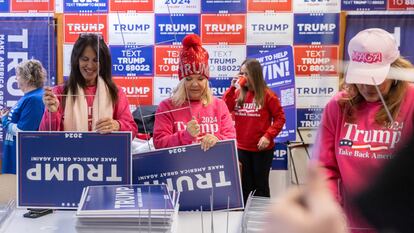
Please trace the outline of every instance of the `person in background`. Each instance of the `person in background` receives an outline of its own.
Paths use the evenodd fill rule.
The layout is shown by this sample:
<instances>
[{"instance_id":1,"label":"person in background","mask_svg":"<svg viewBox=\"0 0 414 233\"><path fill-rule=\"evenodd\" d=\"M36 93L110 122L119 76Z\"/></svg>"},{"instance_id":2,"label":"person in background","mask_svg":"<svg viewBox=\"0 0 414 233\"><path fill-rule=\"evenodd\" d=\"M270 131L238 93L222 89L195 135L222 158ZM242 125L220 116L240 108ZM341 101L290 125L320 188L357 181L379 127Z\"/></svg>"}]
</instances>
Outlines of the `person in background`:
<instances>
[{"instance_id":1,"label":"person in background","mask_svg":"<svg viewBox=\"0 0 414 233\"><path fill-rule=\"evenodd\" d=\"M226 103L229 110L234 113L237 141L238 154L242 169L242 185L244 200L246 202L250 192L255 191L255 196L261 196L270 197L269 179L269 175L274 153L274 139L281 131L286 121L284 112L277 96L267 85L265 81L260 63L254 59L247 59L241 65L239 75L232 80L231 87L223 94L223 99Z\"/></svg>"},{"instance_id":2,"label":"person in background","mask_svg":"<svg viewBox=\"0 0 414 233\"><path fill-rule=\"evenodd\" d=\"M179 67L178 76L180 81L173 93L171 97L161 102L157 110L155 120L153 138L155 149L172 147L197 143L201 143L201 148L205 151L214 146L219 140L232 139L236 137L234 128L231 116L224 102L213 96L208 84L209 74L209 70L208 61L209 57L208 53L201 45L200 38L194 34L190 34L185 37L182 42L183 46L179 56Z\"/></svg>"},{"instance_id":3,"label":"person in background","mask_svg":"<svg viewBox=\"0 0 414 233\"><path fill-rule=\"evenodd\" d=\"M19 88L24 94L22 98L12 107L10 111L6 109L2 109L1 113L2 119L2 125L6 133L3 146L2 173L16 173L16 133L19 131L37 131L44 111L44 105L42 100L44 83L46 79L46 72L40 61L33 59L27 60L19 64L16 68L16 78Z\"/></svg>"},{"instance_id":4,"label":"person in background","mask_svg":"<svg viewBox=\"0 0 414 233\"><path fill-rule=\"evenodd\" d=\"M414 226L413 218L414 200L414 177L412 174L412 169L414 162L414 137L412 136L410 141L404 145L388 163L384 167L366 189L359 193L353 198L352 203L362 216L380 232L412 233ZM309 169L307 182L304 186L291 188L286 193L281 195L271 206L266 217L266 228L262 233L346 233L348 230L344 216L339 205L330 193L325 177L320 170L313 164Z\"/></svg>"},{"instance_id":5,"label":"person in background","mask_svg":"<svg viewBox=\"0 0 414 233\"><path fill-rule=\"evenodd\" d=\"M115 85L112 79L112 71L111 56L109 50L102 37L97 34L88 33L80 35L74 45L71 56L71 69L69 77L65 83L54 88L46 87L43 98L46 108L40 126L40 130L45 131L96 131L102 133L109 133L115 131L127 131L132 132L133 139L138 131L129 108L129 104L124 92Z\"/></svg>"},{"instance_id":6,"label":"person in background","mask_svg":"<svg viewBox=\"0 0 414 233\"><path fill-rule=\"evenodd\" d=\"M331 192L344 209L352 232L377 232L369 226L351 204L352 198L368 186L387 162L393 157L395 150L407 140L413 133L414 105L414 87L406 81L401 81L404 69L412 69L414 65L400 56L397 43L391 34L379 28L372 28L361 31L350 40L348 47L348 52L350 60L345 79L346 84L345 89L332 98L325 107L313 155L318 160L326 176Z\"/></svg>"}]
</instances>

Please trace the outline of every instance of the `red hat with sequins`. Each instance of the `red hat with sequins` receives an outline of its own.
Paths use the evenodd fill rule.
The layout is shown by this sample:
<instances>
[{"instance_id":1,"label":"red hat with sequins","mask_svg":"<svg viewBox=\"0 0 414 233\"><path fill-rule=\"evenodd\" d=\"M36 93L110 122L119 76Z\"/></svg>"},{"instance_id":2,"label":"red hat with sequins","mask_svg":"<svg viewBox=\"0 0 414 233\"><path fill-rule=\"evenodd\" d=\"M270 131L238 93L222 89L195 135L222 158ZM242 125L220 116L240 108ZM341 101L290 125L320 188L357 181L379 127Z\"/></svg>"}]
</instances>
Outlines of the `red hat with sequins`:
<instances>
[{"instance_id":1,"label":"red hat with sequins","mask_svg":"<svg viewBox=\"0 0 414 233\"><path fill-rule=\"evenodd\" d=\"M208 52L201 46L201 41L199 36L195 34L189 34L185 36L182 42L183 47L180 52L180 56L178 74L180 80L190 75L196 74L200 74L204 76L208 79L209 77L209 68L208 64L209 56Z\"/></svg>"}]
</instances>

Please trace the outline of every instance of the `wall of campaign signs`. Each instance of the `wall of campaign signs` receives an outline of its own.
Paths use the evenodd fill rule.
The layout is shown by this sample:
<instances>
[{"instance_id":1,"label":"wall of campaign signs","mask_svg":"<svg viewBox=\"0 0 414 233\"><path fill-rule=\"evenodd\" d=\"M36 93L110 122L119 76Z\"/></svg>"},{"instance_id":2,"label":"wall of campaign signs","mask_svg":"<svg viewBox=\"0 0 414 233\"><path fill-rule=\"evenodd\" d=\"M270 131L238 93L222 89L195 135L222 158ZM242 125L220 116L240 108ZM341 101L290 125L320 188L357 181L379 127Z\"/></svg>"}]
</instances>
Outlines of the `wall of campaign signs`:
<instances>
[{"instance_id":1,"label":"wall of campaign signs","mask_svg":"<svg viewBox=\"0 0 414 233\"><path fill-rule=\"evenodd\" d=\"M210 55L211 75L210 84L216 96L221 96L229 86L231 78L236 74L242 61L247 57L253 57L282 46L291 46L294 56L295 104L297 116L289 116L288 120L297 119L295 127L314 128L318 126L324 105L339 90L340 62L342 58L344 44L361 29L371 27L381 27L394 34L399 42L402 54L411 59L413 51L408 50L408 40L413 34L413 16L409 10L413 7L414 1L405 0L243 0L41 0L0 0L0 96L1 106L11 106L23 95L18 89L14 74L14 66L23 60L34 57L42 61L49 73L48 86L60 82L69 75L70 52L79 33L90 32L98 32L102 34L111 51L113 65L112 70L115 81L127 93L132 111L139 105L156 105L169 95L178 82L176 75L180 42L186 34L195 33L201 35L202 42ZM286 147L282 146L275 151L276 159L286 161Z\"/></svg>"}]
</instances>

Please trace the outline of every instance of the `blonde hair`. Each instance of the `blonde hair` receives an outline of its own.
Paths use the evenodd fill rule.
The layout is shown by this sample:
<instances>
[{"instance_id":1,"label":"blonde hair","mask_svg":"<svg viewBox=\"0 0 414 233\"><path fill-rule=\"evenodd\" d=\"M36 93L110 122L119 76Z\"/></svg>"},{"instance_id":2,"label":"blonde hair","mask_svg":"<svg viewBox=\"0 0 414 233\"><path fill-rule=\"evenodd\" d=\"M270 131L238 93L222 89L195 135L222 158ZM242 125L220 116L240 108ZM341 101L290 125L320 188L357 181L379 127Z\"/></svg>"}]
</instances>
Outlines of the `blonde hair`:
<instances>
[{"instance_id":1,"label":"blonde hair","mask_svg":"<svg viewBox=\"0 0 414 233\"><path fill-rule=\"evenodd\" d=\"M177 107L182 106L187 100L188 102L187 94L185 86L185 78L183 78L178 84L176 88L173 91L171 98L173 105ZM213 98L213 94L210 88L208 82L205 89L205 90L201 97L200 101L202 102L203 106L207 106L208 105L212 102Z\"/></svg>"},{"instance_id":2,"label":"blonde hair","mask_svg":"<svg viewBox=\"0 0 414 233\"><path fill-rule=\"evenodd\" d=\"M356 117L355 114L356 110L365 100L363 96L359 92L355 84L345 84L346 95L341 99L339 101L340 106L344 109L345 117L348 121L354 122ZM385 102L390 112L393 119L396 119L399 113L402 101L405 97L405 93L409 85L407 81L395 80L394 81L388 93L384 97ZM392 63L390 67L398 70L403 69L413 69L414 67L412 63L403 57L400 57ZM380 110L376 114L375 121L379 124L386 123L390 123L388 117L387 113L383 105Z\"/></svg>"},{"instance_id":3,"label":"blonde hair","mask_svg":"<svg viewBox=\"0 0 414 233\"><path fill-rule=\"evenodd\" d=\"M29 59L18 64L15 69L16 69L16 75L19 75L22 79L26 80L29 86L37 88L43 87L46 80L46 71L43 66L41 62L35 59Z\"/></svg>"}]
</instances>

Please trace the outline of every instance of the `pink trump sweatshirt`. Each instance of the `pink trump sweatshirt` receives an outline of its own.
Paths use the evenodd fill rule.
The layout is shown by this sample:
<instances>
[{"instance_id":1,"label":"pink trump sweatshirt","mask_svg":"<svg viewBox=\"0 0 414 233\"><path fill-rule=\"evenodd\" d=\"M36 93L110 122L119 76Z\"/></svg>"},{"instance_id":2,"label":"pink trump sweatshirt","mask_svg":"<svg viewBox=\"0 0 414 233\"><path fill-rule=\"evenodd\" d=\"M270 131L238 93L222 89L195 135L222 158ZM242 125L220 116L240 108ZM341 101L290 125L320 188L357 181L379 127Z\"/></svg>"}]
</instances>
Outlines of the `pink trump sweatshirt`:
<instances>
[{"instance_id":1,"label":"pink trump sweatshirt","mask_svg":"<svg viewBox=\"0 0 414 233\"><path fill-rule=\"evenodd\" d=\"M409 86L402 103L398 116L393 124L380 125L375 122L375 118L376 114L382 106L382 102L366 102L362 104L355 114L356 117L355 122L348 122L345 118L344 114L337 101L346 93L341 92L331 99L325 108L314 151L313 156L318 157L327 177L331 191L342 205L347 216L350 228L369 228L370 226L365 223L358 214L349 204L349 199L369 185L371 180L374 179L380 170L393 156L395 152L413 133L414 111L414 86ZM356 229L351 232L360 232Z\"/></svg>"},{"instance_id":2,"label":"pink trump sweatshirt","mask_svg":"<svg viewBox=\"0 0 414 233\"><path fill-rule=\"evenodd\" d=\"M181 107L174 106L171 99L167 99L161 102L158 107L154 125L153 140L155 148L163 148L187 145L199 142L202 137L206 134L214 134L219 140L232 139L236 138L235 128L226 104L220 99L213 97L212 103L204 107L200 101L190 101L190 106L187 101ZM200 135L196 138L191 136L186 129L187 122L191 120L194 115L200 125Z\"/></svg>"}]
</instances>

